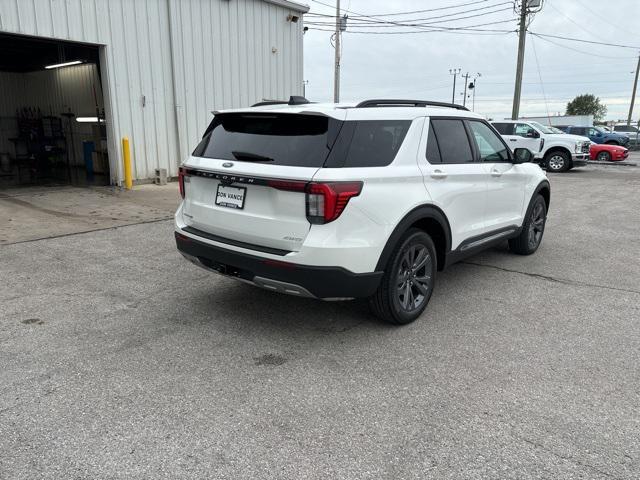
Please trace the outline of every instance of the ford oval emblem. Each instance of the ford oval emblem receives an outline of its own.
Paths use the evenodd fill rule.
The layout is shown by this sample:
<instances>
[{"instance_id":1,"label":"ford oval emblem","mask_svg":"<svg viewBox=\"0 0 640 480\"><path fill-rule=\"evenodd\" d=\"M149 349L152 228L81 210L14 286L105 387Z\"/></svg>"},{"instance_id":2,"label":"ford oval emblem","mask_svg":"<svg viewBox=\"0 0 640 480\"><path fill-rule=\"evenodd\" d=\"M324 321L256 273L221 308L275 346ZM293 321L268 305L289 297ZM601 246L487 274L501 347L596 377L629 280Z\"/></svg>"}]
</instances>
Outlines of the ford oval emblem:
<instances>
[{"instance_id":1,"label":"ford oval emblem","mask_svg":"<svg viewBox=\"0 0 640 480\"><path fill-rule=\"evenodd\" d=\"M221 165L226 168L230 168L233 167L234 164L231 162L226 162Z\"/></svg>"}]
</instances>

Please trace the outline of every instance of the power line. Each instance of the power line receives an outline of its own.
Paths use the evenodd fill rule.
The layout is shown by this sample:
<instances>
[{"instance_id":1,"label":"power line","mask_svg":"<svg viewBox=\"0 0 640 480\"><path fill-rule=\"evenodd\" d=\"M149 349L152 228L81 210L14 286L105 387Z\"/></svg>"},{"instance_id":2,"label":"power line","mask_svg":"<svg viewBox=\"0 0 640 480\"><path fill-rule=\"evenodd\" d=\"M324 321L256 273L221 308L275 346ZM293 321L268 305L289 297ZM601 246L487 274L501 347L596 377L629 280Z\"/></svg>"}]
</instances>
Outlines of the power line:
<instances>
[{"instance_id":1,"label":"power line","mask_svg":"<svg viewBox=\"0 0 640 480\"><path fill-rule=\"evenodd\" d=\"M379 19L374 16L368 15L363 14L352 10L350 13L353 13L362 17L369 18L373 20L380 21L381 21L388 24L394 24L398 26L405 26L400 22L388 21ZM325 6L333 8L333 6L329 4L322 2L319 0L312 0L316 3L318 3ZM419 26L415 28L420 28Z\"/></svg>"},{"instance_id":2,"label":"power line","mask_svg":"<svg viewBox=\"0 0 640 480\"><path fill-rule=\"evenodd\" d=\"M382 19L378 19L372 16L350 16L349 19L357 24L366 24L364 23L378 24L397 25L412 22L427 22L433 20L439 20L449 17L453 17L483 10L500 7L504 5L510 5L512 1L506 1L495 4L463 11L441 15L419 18L404 19L393 21ZM496 13L507 10L511 10L511 8L505 8L492 11L465 17L453 18L443 21L451 21ZM334 18L332 15L320 14L316 14L314 15L326 18L326 20L320 19L316 20L330 22Z\"/></svg>"},{"instance_id":3,"label":"power line","mask_svg":"<svg viewBox=\"0 0 640 480\"><path fill-rule=\"evenodd\" d=\"M368 31L347 31L342 33L353 34L391 35L421 34L430 33L452 33L462 35L501 35L513 33L513 30L483 29L468 28L462 27L450 28L438 27L429 30L423 29L418 30L396 31L392 32ZM332 32L334 31L330 29L315 27L310 27L307 29L315 31ZM492 22L489 24L482 24L477 26L499 23L504 23L502 22Z\"/></svg>"},{"instance_id":4,"label":"power line","mask_svg":"<svg viewBox=\"0 0 640 480\"><path fill-rule=\"evenodd\" d=\"M548 34L542 34L535 32L530 31L530 33L539 37L546 37L584 43L600 45L615 47L623 48L636 49L640 49L640 46L636 46L610 43L606 42L599 42L582 39L571 37L560 36Z\"/></svg>"},{"instance_id":5,"label":"power line","mask_svg":"<svg viewBox=\"0 0 640 480\"><path fill-rule=\"evenodd\" d=\"M630 30L608 21L606 15L603 15L592 10L585 4L579 0L581 7L585 10L589 12L595 17L597 18L599 22L604 22L618 30L620 29L625 30L629 33L633 33L633 35L637 35L637 32L630 32Z\"/></svg>"},{"instance_id":6,"label":"power line","mask_svg":"<svg viewBox=\"0 0 640 480\"><path fill-rule=\"evenodd\" d=\"M547 113L547 117L550 117L548 104L545 91L539 64L536 48L534 40L532 38L532 45L537 68L540 82L540 85L545 105L546 113Z\"/></svg>"},{"instance_id":7,"label":"power line","mask_svg":"<svg viewBox=\"0 0 640 480\"><path fill-rule=\"evenodd\" d=\"M395 20L396 21L418 21L436 19L460 15L477 11L486 10L513 3L510 1L502 1L502 2L462 11L429 17L417 18L408 18L404 20ZM393 23L394 20L387 20L379 16L373 15L357 14L349 16L349 18L359 21L371 21ZM333 15L314 12L309 12L305 15L333 18Z\"/></svg>"},{"instance_id":8,"label":"power line","mask_svg":"<svg viewBox=\"0 0 640 480\"><path fill-rule=\"evenodd\" d=\"M484 23L460 26L449 26L425 24L409 25L409 24L401 26L404 28L412 28L427 27L431 29L421 28L421 31L431 31L437 29L453 30L458 29L464 29L469 30L474 29L477 27L509 23L513 23L512 18L507 20L503 20ZM382 28L400 28L399 26L381 25L369 26L355 25L357 26L350 25L349 28L367 28L371 29ZM308 22L305 24L314 27L330 27L334 24L328 23ZM515 30L501 30L498 32L512 32ZM401 33L405 30L398 30L398 33ZM367 32L358 32L362 34Z\"/></svg>"},{"instance_id":9,"label":"power line","mask_svg":"<svg viewBox=\"0 0 640 480\"><path fill-rule=\"evenodd\" d=\"M437 24L451 22L485 16L509 10L512 8L508 7L480 14L476 14L462 17L443 20L437 20L426 22L415 23L403 22L381 22L365 20L350 24L348 28L386 28L409 27L414 27L429 26ZM334 22L328 20L312 21L304 22L308 25L325 26L333 25ZM514 21L511 19L510 20L506 20L503 22L509 22ZM431 17L435 19L439 17Z\"/></svg>"},{"instance_id":10,"label":"power line","mask_svg":"<svg viewBox=\"0 0 640 480\"><path fill-rule=\"evenodd\" d=\"M582 30L587 33L592 35L597 38L601 40L606 41L606 40L599 36L594 34L592 31L588 30L582 25L573 20L573 19L560 10L555 7L551 2L548 2L548 6L550 7L568 20Z\"/></svg>"},{"instance_id":11,"label":"power line","mask_svg":"<svg viewBox=\"0 0 640 480\"><path fill-rule=\"evenodd\" d=\"M398 34L421 33L452 32L461 34L475 32L491 32L491 34L496 34L513 33L513 30L487 29L481 29L476 27L486 26L511 22L513 20L501 20L503 21L490 22L481 24L453 27L437 26L422 28L418 30L406 30L390 32L364 31L350 31L348 30L344 33L369 34ZM333 31L333 29L322 28L319 26L313 26L308 28L310 30L325 31Z\"/></svg>"},{"instance_id":12,"label":"power line","mask_svg":"<svg viewBox=\"0 0 640 480\"><path fill-rule=\"evenodd\" d=\"M396 16L403 15L407 15L437 11L459 8L464 6L475 5L481 3L485 3L492 0L475 0L475 1L454 5L448 6L429 9L411 11L365 15L348 9L343 9L344 12L353 13L353 14L369 18L374 17ZM310 0L321 5L333 8L333 5L328 4L318 0Z\"/></svg>"},{"instance_id":13,"label":"power line","mask_svg":"<svg viewBox=\"0 0 640 480\"><path fill-rule=\"evenodd\" d=\"M454 5L448 6L429 9L410 11L405 12L389 13L375 14L371 14L372 16L381 17L392 16L407 15L437 11L459 8L464 6L475 5L481 3L485 3L491 0L475 0L475 1Z\"/></svg>"},{"instance_id":14,"label":"power line","mask_svg":"<svg viewBox=\"0 0 640 480\"><path fill-rule=\"evenodd\" d=\"M570 50L579 53L587 55L592 56L603 58L618 59L628 59L636 57L617 56L613 57L609 55L605 55L597 54L592 52L588 52L581 50L565 45L559 43L549 39L541 36L537 34L530 31L528 33L541 39L556 46Z\"/></svg>"}]
</instances>

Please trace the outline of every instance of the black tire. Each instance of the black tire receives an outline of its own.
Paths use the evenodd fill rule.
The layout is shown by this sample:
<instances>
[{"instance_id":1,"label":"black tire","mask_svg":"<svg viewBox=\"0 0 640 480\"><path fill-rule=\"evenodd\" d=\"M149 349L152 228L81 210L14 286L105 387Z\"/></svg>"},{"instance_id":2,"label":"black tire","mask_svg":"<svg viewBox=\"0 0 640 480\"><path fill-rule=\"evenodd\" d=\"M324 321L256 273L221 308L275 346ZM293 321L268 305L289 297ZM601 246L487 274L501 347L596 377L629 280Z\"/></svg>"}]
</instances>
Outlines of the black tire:
<instances>
[{"instance_id":1,"label":"black tire","mask_svg":"<svg viewBox=\"0 0 640 480\"><path fill-rule=\"evenodd\" d=\"M411 323L421 315L429 302L434 287L437 268L437 258L435 246L430 236L420 229L411 228L403 235L394 249L385 268L383 277L377 291L368 301L373 314L379 318L391 324L400 325ZM421 267L415 268L420 263Z\"/></svg>"},{"instance_id":2,"label":"black tire","mask_svg":"<svg viewBox=\"0 0 640 480\"><path fill-rule=\"evenodd\" d=\"M549 153L545 156L545 163L547 171L556 172L564 172L571 168L571 160L570 155L563 151L556 150Z\"/></svg>"},{"instance_id":3,"label":"black tire","mask_svg":"<svg viewBox=\"0 0 640 480\"><path fill-rule=\"evenodd\" d=\"M546 201L542 195L538 194L531 200L521 232L518 237L509 240L509 247L512 252L521 255L529 255L534 253L538 248L542 240L546 223L547 211Z\"/></svg>"},{"instance_id":4,"label":"black tire","mask_svg":"<svg viewBox=\"0 0 640 480\"><path fill-rule=\"evenodd\" d=\"M611 154L605 151L602 151L598 153L596 159L598 161L611 161Z\"/></svg>"}]
</instances>

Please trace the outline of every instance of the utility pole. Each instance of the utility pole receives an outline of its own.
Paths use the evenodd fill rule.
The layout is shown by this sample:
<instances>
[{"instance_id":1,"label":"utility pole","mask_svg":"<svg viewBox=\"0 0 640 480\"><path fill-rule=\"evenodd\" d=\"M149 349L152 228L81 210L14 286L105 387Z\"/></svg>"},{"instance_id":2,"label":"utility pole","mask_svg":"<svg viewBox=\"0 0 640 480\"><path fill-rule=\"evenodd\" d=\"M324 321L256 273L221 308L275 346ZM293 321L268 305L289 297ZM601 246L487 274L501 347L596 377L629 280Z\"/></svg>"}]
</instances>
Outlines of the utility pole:
<instances>
[{"instance_id":1,"label":"utility pole","mask_svg":"<svg viewBox=\"0 0 640 480\"><path fill-rule=\"evenodd\" d=\"M636 67L634 83L632 93L632 95L627 122L627 126L631 124L633 111L636 95L640 68L640 54L639 54L637 67Z\"/></svg>"},{"instance_id":2,"label":"utility pole","mask_svg":"<svg viewBox=\"0 0 640 480\"><path fill-rule=\"evenodd\" d=\"M335 55L334 78L334 103L338 103L340 94L340 41L341 31L340 0L336 0L336 10L335 43L334 45L335 49Z\"/></svg>"},{"instance_id":3,"label":"utility pole","mask_svg":"<svg viewBox=\"0 0 640 480\"><path fill-rule=\"evenodd\" d=\"M466 106L467 89L469 76L470 76L468 72L466 74L462 76L465 80L464 86L463 101L463 106Z\"/></svg>"},{"instance_id":4,"label":"utility pole","mask_svg":"<svg viewBox=\"0 0 640 480\"><path fill-rule=\"evenodd\" d=\"M303 97L307 98L306 97L306 85L308 85L309 81L310 80L303 80Z\"/></svg>"},{"instance_id":5,"label":"utility pole","mask_svg":"<svg viewBox=\"0 0 640 480\"><path fill-rule=\"evenodd\" d=\"M456 81L456 79L457 75L461 73L461 68L452 68L454 69L449 69L449 74L454 76L453 77L453 84L452 99L451 103L454 104L455 102Z\"/></svg>"},{"instance_id":6,"label":"utility pole","mask_svg":"<svg viewBox=\"0 0 640 480\"><path fill-rule=\"evenodd\" d=\"M533 13L537 13L542 7L542 0L520 0L520 6L519 37L517 63L515 86L512 113L512 119L515 120L518 118L520 105L523 71L524 58L528 15Z\"/></svg>"}]
</instances>

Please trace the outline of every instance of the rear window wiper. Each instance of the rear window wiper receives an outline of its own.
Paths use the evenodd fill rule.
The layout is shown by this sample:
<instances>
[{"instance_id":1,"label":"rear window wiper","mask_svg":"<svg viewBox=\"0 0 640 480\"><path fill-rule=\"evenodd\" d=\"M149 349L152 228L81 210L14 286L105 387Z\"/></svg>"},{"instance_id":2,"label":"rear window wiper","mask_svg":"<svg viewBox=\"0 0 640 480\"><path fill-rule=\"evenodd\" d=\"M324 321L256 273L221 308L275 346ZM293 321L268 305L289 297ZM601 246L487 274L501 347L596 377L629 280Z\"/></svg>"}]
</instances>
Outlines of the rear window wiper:
<instances>
[{"instance_id":1,"label":"rear window wiper","mask_svg":"<svg viewBox=\"0 0 640 480\"><path fill-rule=\"evenodd\" d=\"M267 162L271 162L275 161L274 159L269 157L253 153L240 151L232 151L233 156L238 160L244 161Z\"/></svg>"}]
</instances>

